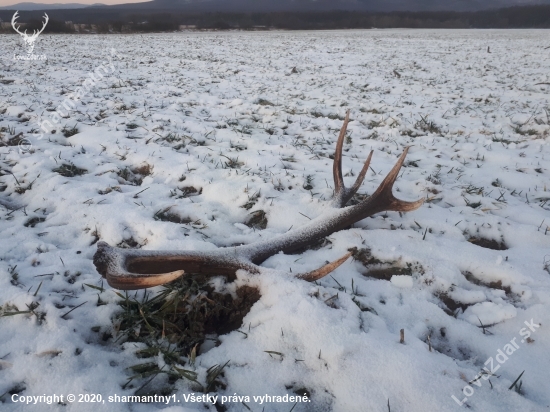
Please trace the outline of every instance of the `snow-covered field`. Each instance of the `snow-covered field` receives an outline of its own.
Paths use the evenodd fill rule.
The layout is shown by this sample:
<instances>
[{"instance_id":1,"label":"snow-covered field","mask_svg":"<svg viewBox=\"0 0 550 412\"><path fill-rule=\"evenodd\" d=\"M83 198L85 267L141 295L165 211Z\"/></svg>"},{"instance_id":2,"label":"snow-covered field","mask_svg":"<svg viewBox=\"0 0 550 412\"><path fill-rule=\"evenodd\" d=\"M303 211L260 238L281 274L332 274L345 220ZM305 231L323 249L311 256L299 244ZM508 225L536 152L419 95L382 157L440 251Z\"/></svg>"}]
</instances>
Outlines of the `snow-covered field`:
<instances>
[{"instance_id":1,"label":"snow-covered field","mask_svg":"<svg viewBox=\"0 0 550 412\"><path fill-rule=\"evenodd\" d=\"M541 411L550 408L548 385L550 338L550 43L548 31L376 31L212 33L106 36L40 36L34 53L47 55L48 61L13 61L13 53L22 53L18 35L0 37L0 410L141 411L167 407L161 404L108 403L108 395L171 394L170 411L219 410L210 403L187 403L182 395L199 393L197 384L185 379L170 381L165 373L133 379L135 365L152 362L164 371L173 367L161 354L143 360L136 355L146 344L116 339L120 297L101 279L92 262L98 239L116 245L146 249L207 250L269 238L305 224L329 209L332 192L332 153L346 110L352 111L343 164L347 184L352 184L370 150L375 150L371 167L360 193L372 193L407 145L412 147L393 193L405 200L428 199L415 213L380 213L330 237L321 248L296 255L279 254L262 265L276 270L256 275L240 272L232 285L215 279L217 289L257 286L261 296L244 319L242 327L203 344L193 365L185 352L176 365L197 373L197 381L205 385L209 367L225 364L215 395L227 397L224 406L230 411L454 411ZM349 248L358 248L363 259L350 260L316 285L292 278L291 272L305 272L344 255ZM112 62L73 109L57 108L103 62L107 62L113 49ZM64 404L23 406L20 395L65 395ZM254 401L257 395L294 395L308 392L309 403ZM105 404L66 402L67 394L101 394ZM41 139L37 122L46 120L53 125ZM259 217L254 228L246 225L251 217ZM146 291L152 296L163 288Z\"/></svg>"}]
</instances>

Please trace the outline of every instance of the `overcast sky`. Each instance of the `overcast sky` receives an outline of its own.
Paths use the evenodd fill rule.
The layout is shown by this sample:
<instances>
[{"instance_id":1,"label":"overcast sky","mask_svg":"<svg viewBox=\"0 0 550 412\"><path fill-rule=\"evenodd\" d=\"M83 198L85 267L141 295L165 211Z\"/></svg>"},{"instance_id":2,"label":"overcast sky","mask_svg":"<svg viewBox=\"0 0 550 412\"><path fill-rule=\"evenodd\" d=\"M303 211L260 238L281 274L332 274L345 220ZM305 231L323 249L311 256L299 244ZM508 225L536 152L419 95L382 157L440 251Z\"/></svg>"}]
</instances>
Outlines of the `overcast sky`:
<instances>
[{"instance_id":1,"label":"overcast sky","mask_svg":"<svg viewBox=\"0 0 550 412\"><path fill-rule=\"evenodd\" d=\"M0 7L10 6L10 5L27 2L46 4L65 4L69 3L92 4L99 3L113 5L111 4L131 3L135 3L147 1L152 1L150 0L90 0L0 0Z\"/></svg>"}]
</instances>

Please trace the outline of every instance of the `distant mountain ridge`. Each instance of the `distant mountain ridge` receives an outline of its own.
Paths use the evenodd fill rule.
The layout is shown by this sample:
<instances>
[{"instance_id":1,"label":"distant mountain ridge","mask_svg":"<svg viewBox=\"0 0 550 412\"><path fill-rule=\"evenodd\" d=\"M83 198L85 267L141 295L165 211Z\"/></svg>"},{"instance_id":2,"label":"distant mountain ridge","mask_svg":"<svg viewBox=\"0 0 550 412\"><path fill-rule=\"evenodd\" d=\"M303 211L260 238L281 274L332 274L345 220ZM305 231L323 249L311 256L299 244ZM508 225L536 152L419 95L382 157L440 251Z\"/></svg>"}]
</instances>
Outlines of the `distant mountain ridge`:
<instances>
[{"instance_id":1,"label":"distant mountain ridge","mask_svg":"<svg viewBox=\"0 0 550 412\"><path fill-rule=\"evenodd\" d=\"M390 11L475 11L515 6L538 5L550 5L550 0L401 0L154 0L142 3L126 3L110 6L98 3L92 5L77 3L67 3L45 4L29 2L19 3L9 6L0 7L0 10L19 10L23 11L40 10L59 10L80 9L92 7L97 7L103 9L174 10L196 12L266 12L289 11L325 11L329 10Z\"/></svg>"},{"instance_id":2,"label":"distant mountain ridge","mask_svg":"<svg viewBox=\"0 0 550 412\"><path fill-rule=\"evenodd\" d=\"M109 6L113 8L129 8L207 12L265 12L288 11L318 11L337 10L380 11L475 11L515 6L538 5L550 5L550 0L419 0L154 0L143 3L131 3Z\"/></svg>"},{"instance_id":3,"label":"distant mountain ridge","mask_svg":"<svg viewBox=\"0 0 550 412\"><path fill-rule=\"evenodd\" d=\"M64 4L62 3L46 4L30 2L23 2L12 5L0 7L0 10L18 10L22 11L43 10L71 9L77 9L91 7L100 7L107 5L100 3L93 4L69 3Z\"/></svg>"}]
</instances>

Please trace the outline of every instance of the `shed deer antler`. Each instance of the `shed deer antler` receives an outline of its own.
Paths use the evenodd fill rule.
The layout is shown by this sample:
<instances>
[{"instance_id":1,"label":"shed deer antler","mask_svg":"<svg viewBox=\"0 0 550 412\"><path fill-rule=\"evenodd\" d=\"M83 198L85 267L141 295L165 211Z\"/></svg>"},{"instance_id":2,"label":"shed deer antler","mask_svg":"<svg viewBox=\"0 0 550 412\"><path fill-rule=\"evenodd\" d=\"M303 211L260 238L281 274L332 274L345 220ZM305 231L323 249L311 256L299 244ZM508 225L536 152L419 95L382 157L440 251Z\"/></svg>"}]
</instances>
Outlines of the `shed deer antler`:
<instances>
[{"instance_id":1,"label":"shed deer antler","mask_svg":"<svg viewBox=\"0 0 550 412\"><path fill-rule=\"evenodd\" d=\"M373 151L369 155L352 188L345 188L341 169L343 144L349 120L348 111L337 142L333 169L335 188L333 204L337 209L318 217L302 227L270 239L240 246L220 248L213 251L148 251L114 248L103 242L98 242L98 248L93 260L98 272L107 279L110 286L124 290L142 289L167 283L180 277L186 272L210 275L233 275L239 268L257 274L261 269L259 265L268 258L280 252L288 253L308 246L333 233L346 228L359 221L381 211L393 211L406 212L415 210L422 205L423 199L413 202L402 201L393 196L392 188L408 152L407 147L390 172L372 195L354 206L345 207L359 188L369 167ZM325 276L342 264L351 256L350 252L341 258L314 271L296 276L307 281L315 281Z\"/></svg>"}]
</instances>

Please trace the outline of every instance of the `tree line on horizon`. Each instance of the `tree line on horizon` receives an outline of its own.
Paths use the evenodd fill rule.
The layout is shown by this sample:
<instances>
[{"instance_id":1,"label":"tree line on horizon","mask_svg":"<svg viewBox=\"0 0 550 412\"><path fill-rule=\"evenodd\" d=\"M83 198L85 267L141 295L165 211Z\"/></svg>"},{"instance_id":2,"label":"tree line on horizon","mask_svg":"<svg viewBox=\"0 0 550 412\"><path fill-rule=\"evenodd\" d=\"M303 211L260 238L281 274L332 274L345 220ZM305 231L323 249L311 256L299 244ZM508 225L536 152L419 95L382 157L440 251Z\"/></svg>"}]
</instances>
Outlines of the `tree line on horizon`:
<instances>
[{"instance_id":1,"label":"tree line on horizon","mask_svg":"<svg viewBox=\"0 0 550 412\"><path fill-rule=\"evenodd\" d=\"M83 24L84 31L94 31L98 33L143 32L170 32L178 30L181 25L202 29L229 30L234 29L247 30L270 29L303 30L358 29L383 28L431 28L446 29L489 28L550 28L550 6L528 6L473 12L398 12L376 13L345 11L321 12L281 12L259 13L180 13L174 12L152 13L141 13L137 12L104 14L95 12L87 13L85 9L79 9L72 23ZM68 25L65 20L55 19L55 13L50 12L50 20L44 33L67 33L75 31L74 25ZM42 20L36 14L26 22L25 28L31 31L35 28L41 28ZM10 26L3 24L4 33L12 31Z\"/></svg>"}]
</instances>

